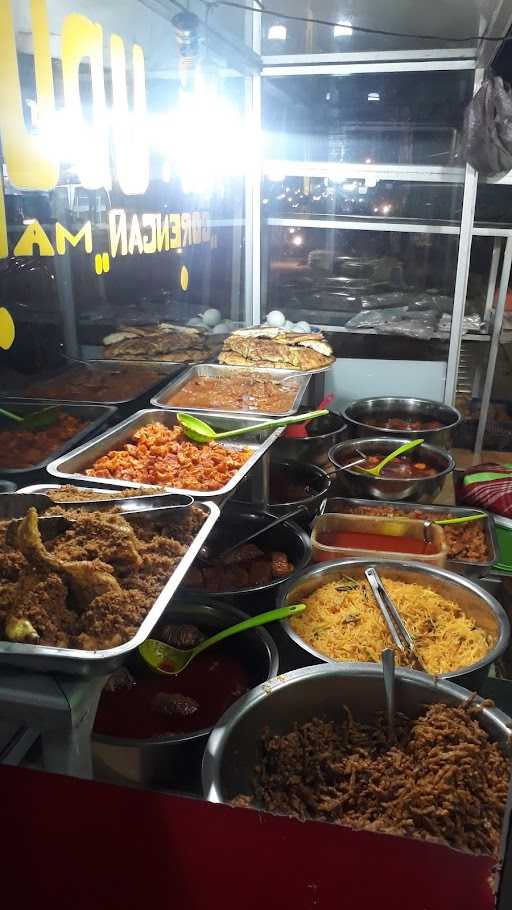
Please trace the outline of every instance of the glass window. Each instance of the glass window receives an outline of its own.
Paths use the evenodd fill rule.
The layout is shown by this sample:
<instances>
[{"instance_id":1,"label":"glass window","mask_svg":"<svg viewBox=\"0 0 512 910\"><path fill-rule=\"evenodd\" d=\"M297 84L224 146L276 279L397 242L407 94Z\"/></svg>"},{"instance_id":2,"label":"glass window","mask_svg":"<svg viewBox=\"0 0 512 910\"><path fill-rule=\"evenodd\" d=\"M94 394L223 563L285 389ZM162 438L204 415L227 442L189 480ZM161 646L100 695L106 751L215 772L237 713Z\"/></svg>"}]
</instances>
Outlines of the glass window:
<instances>
[{"instance_id":1,"label":"glass window","mask_svg":"<svg viewBox=\"0 0 512 910\"><path fill-rule=\"evenodd\" d=\"M310 22L296 22L275 16L265 15L263 19L263 53L270 55L310 54L401 50L475 46L478 41L454 42L453 37L481 35L481 21L482 9L480 0L452 0L448 3L425 4L413 3L408 0L379 0L378 5L372 0L358 0L357 5L350 0L340 0L335 5L329 0L312 0L307 4L297 4L296 0L280 0L273 5L281 12L338 23L338 27L320 25ZM412 37L387 36L354 31L356 26L401 33ZM435 42L414 37L422 35L437 35Z\"/></svg>"},{"instance_id":2,"label":"glass window","mask_svg":"<svg viewBox=\"0 0 512 910\"><path fill-rule=\"evenodd\" d=\"M0 207L0 305L8 307L16 325L16 340L10 351L0 353L1 362L28 371L57 362L63 343L71 354L93 355L104 336L125 324L161 321L186 323L211 306L220 310L223 319L241 322L244 316L244 250L245 79L228 70L215 45L202 45L194 67L180 67L179 36L168 15L158 15L136 1L102 3L91 19L91 5L77 0L48 4L48 24L41 18L34 25L40 48L50 41L51 53L41 52L37 84L30 4L23 0L2 24L18 60L4 74L12 107L0 121L2 145L5 218ZM41 326L36 338L33 330L34 320Z\"/></svg>"},{"instance_id":3,"label":"glass window","mask_svg":"<svg viewBox=\"0 0 512 910\"><path fill-rule=\"evenodd\" d=\"M473 71L380 73L358 75L328 75L268 77L264 79L263 118L266 158L299 161L322 161L376 165L390 163L439 167L457 163L458 137L462 125L464 109L472 94Z\"/></svg>"}]
</instances>

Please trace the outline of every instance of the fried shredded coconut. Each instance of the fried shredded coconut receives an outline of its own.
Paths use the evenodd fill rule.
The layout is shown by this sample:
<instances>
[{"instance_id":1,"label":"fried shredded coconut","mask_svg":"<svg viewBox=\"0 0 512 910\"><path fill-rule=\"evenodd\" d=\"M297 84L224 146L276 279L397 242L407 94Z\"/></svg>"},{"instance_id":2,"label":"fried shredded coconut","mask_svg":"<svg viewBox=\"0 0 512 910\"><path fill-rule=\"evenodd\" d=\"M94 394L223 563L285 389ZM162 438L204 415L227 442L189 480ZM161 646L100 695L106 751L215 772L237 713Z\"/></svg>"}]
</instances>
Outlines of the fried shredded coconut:
<instances>
[{"instance_id":1,"label":"fried shredded coconut","mask_svg":"<svg viewBox=\"0 0 512 910\"><path fill-rule=\"evenodd\" d=\"M482 708L468 703L462 706L430 705L416 721L397 714L395 741L389 744L385 719L379 714L370 725L356 722L345 706L339 724L318 717L295 727L286 735L273 735L266 730L261 741L261 761L255 770L253 797L239 796L234 805L261 807L273 813L304 819L317 819L363 829L430 840L474 853L496 855L510 779L511 763L478 722L477 715Z\"/></svg>"},{"instance_id":2,"label":"fried shredded coconut","mask_svg":"<svg viewBox=\"0 0 512 910\"><path fill-rule=\"evenodd\" d=\"M142 427L134 433L132 438L119 449L110 452L96 460L90 468L86 469L86 474L93 477L110 478L153 485L167 484L176 488L203 491L213 491L223 487L252 455L252 449L238 449L215 442L200 444L191 441L179 426L168 427L156 422Z\"/></svg>"},{"instance_id":3,"label":"fried shredded coconut","mask_svg":"<svg viewBox=\"0 0 512 910\"><path fill-rule=\"evenodd\" d=\"M185 510L170 511L165 517L131 516L129 521L113 508L95 512L83 512L78 508L64 511L59 505L49 509L45 514L64 514L77 523L50 540L43 540L36 512L31 510L16 531L14 546L6 541L7 521L0 521L0 637L49 646L90 650L111 648L124 643L134 636L158 595L196 536L206 517L205 510L193 505ZM67 499L78 498L76 489L68 488Z\"/></svg>"}]
</instances>

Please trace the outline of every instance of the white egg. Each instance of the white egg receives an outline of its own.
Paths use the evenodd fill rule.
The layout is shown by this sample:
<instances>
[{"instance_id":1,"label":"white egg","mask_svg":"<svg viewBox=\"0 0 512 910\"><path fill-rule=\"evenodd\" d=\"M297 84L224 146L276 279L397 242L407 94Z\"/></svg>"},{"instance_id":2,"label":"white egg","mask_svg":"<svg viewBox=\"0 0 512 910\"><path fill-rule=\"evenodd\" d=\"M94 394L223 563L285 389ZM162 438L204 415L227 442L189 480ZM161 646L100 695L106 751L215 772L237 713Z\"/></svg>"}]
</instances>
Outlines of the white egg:
<instances>
[{"instance_id":1,"label":"white egg","mask_svg":"<svg viewBox=\"0 0 512 910\"><path fill-rule=\"evenodd\" d=\"M202 316L203 323L207 326L212 328L222 322L222 315L218 309L211 308L205 311Z\"/></svg>"},{"instance_id":2,"label":"white egg","mask_svg":"<svg viewBox=\"0 0 512 910\"><path fill-rule=\"evenodd\" d=\"M285 331L290 332L294 330L294 323L289 320L286 320L283 327Z\"/></svg>"},{"instance_id":3,"label":"white egg","mask_svg":"<svg viewBox=\"0 0 512 910\"><path fill-rule=\"evenodd\" d=\"M193 326L197 327L198 326L202 327L204 324L201 318L197 317L192 317L192 318L188 320L187 325L189 326Z\"/></svg>"},{"instance_id":4,"label":"white egg","mask_svg":"<svg viewBox=\"0 0 512 910\"><path fill-rule=\"evenodd\" d=\"M309 333L311 332L311 328L309 324L305 321L300 321L296 323L294 327L294 331L300 332L303 333Z\"/></svg>"},{"instance_id":5,"label":"white egg","mask_svg":"<svg viewBox=\"0 0 512 910\"><path fill-rule=\"evenodd\" d=\"M284 314L280 311L271 311L267 316L266 322L267 322L269 326L276 327L284 327L286 322L286 318Z\"/></svg>"},{"instance_id":6,"label":"white egg","mask_svg":"<svg viewBox=\"0 0 512 910\"><path fill-rule=\"evenodd\" d=\"M225 322L221 322L213 327L212 334L228 334L231 330L229 326Z\"/></svg>"}]
</instances>

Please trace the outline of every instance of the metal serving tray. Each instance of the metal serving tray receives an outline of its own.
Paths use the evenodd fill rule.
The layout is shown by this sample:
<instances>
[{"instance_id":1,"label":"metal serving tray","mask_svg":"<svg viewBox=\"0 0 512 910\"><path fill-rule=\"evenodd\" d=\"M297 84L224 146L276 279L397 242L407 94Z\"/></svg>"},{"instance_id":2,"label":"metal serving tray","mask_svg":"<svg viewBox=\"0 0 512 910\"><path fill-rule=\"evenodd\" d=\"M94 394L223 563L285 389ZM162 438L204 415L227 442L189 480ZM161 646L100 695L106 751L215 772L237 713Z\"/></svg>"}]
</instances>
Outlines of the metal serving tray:
<instances>
[{"instance_id":1,"label":"metal serving tray","mask_svg":"<svg viewBox=\"0 0 512 910\"><path fill-rule=\"evenodd\" d=\"M59 401L65 401L71 404L98 404L110 406L118 406L130 404L148 396L151 390L166 379L174 377L187 366L172 363L166 364L162 362L116 361L95 361L87 364L88 368L96 372L129 369L135 370L144 368L160 374L160 378L150 383L140 391L128 398L96 401L87 399L80 400L76 399L66 399L64 394L60 396ZM56 379L61 372L64 381L66 372L80 367L86 362L69 360L71 361L60 370L54 371L43 379ZM35 399L24 395L22 388L8 396L18 400L32 403ZM54 403L54 398L36 400ZM64 385L63 394L66 391ZM36 382L37 378L32 380Z\"/></svg>"},{"instance_id":2,"label":"metal serving tray","mask_svg":"<svg viewBox=\"0 0 512 910\"><path fill-rule=\"evenodd\" d=\"M72 448L89 435L99 430L118 410L115 406L92 404L72 403L61 400L30 399L30 402L12 398L14 399L2 399L0 404L8 410L13 410L21 414L25 412L30 413L41 409L50 404L56 407L61 407L63 411L88 421L85 427L52 452L43 460L33 465L21 468L10 468L0 467L0 474L12 476L31 473L45 468L50 462Z\"/></svg>"},{"instance_id":3,"label":"metal serving tray","mask_svg":"<svg viewBox=\"0 0 512 910\"><path fill-rule=\"evenodd\" d=\"M151 400L153 407L168 409L176 411L183 410L194 413L220 413L218 408L207 408L181 407L167 403L170 394L178 391L189 381L197 377L234 377L241 372L265 376L277 381L282 381L292 377L298 385L297 393L290 409L281 412L273 411L240 410L222 411L224 413L240 416L255 417L285 417L294 415L298 410L310 380L310 374L301 374L294 371L287 371L261 368L257 369L216 364L199 364L191 367L158 392Z\"/></svg>"},{"instance_id":4,"label":"metal serving tray","mask_svg":"<svg viewBox=\"0 0 512 910\"><path fill-rule=\"evenodd\" d=\"M147 487L151 489L152 485L122 480L89 476L84 472L98 458L121 446L130 439L135 431L156 421L170 427L177 425L177 415L175 411L146 409L138 412L101 435L51 462L46 469L52 476L74 483L81 481L91 485L103 484L113 488L134 488ZM256 464L282 432L284 428L278 428L272 432L265 431L255 432L225 442L226 446L239 449L248 448L252 450L252 455L248 460L222 488L214 491L203 491L167 486L168 491L187 493L197 499L218 500L233 492L238 484ZM220 431L250 426L265 421L222 414L205 415L213 426Z\"/></svg>"},{"instance_id":5,"label":"metal serving tray","mask_svg":"<svg viewBox=\"0 0 512 910\"><path fill-rule=\"evenodd\" d=\"M412 512L418 509L431 515L433 521L441 514L448 514L453 517L463 517L482 513L481 509L436 505L424 505L419 503L383 501L337 497L325 500L322 514L333 513L342 513L348 508L361 507L377 508L389 506L404 513ZM490 570L498 558L498 549L494 523L491 516L487 512L482 520L485 528L486 542L490 556L489 560L478 562L466 560L447 559L447 570L459 570L465 574L483 576Z\"/></svg>"},{"instance_id":6,"label":"metal serving tray","mask_svg":"<svg viewBox=\"0 0 512 910\"><path fill-rule=\"evenodd\" d=\"M0 659L6 664L28 669L37 672L58 672L86 677L109 674L123 663L127 654L136 649L149 635L160 618L207 538L220 515L218 507L212 502L207 501L196 504L205 511L206 520L185 554L156 599L134 637L122 645L104 650L89 651L67 648L57 648L38 645L26 645L0 641ZM58 488L58 484L48 485L41 484L24 487L19 493L39 493ZM134 516L124 515L127 521Z\"/></svg>"}]
</instances>

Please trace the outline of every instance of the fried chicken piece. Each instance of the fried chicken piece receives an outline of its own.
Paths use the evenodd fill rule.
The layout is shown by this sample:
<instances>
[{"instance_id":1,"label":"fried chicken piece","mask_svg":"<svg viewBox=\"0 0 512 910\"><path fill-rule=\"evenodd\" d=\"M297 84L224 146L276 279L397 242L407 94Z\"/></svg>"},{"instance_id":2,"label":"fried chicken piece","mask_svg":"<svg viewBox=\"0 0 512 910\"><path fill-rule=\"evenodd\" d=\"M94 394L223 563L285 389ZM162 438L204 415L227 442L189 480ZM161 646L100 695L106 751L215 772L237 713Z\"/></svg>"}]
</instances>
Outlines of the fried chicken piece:
<instances>
[{"instance_id":1,"label":"fried chicken piece","mask_svg":"<svg viewBox=\"0 0 512 910\"><path fill-rule=\"evenodd\" d=\"M263 551L253 544L248 543L238 548L226 556L225 563L229 565L239 563L249 563L254 560L260 559L264 556Z\"/></svg>"},{"instance_id":2,"label":"fried chicken piece","mask_svg":"<svg viewBox=\"0 0 512 910\"><path fill-rule=\"evenodd\" d=\"M142 592L134 590L122 590L105 593L95 598L87 610L80 618L80 633L77 637L77 646L87 650L106 649L115 647L128 641L134 636L147 613L151 602Z\"/></svg>"},{"instance_id":3,"label":"fried chicken piece","mask_svg":"<svg viewBox=\"0 0 512 910\"><path fill-rule=\"evenodd\" d=\"M247 566L248 572L248 583L250 587L252 587L269 584L272 580L272 569L271 564L268 559L260 559L251 563Z\"/></svg>"},{"instance_id":4,"label":"fried chicken piece","mask_svg":"<svg viewBox=\"0 0 512 910\"><path fill-rule=\"evenodd\" d=\"M75 526L48 544L47 549L54 557L66 562L102 560L102 562L115 566L122 570L127 570L140 566L142 561L139 551L139 543L132 527L121 515L97 513L86 514L82 513Z\"/></svg>"},{"instance_id":5,"label":"fried chicken piece","mask_svg":"<svg viewBox=\"0 0 512 910\"><path fill-rule=\"evenodd\" d=\"M187 650L195 647L203 641L205 637L202 633L196 626L189 624L170 624L163 627L158 634L158 639L163 642L179 649Z\"/></svg>"},{"instance_id":6,"label":"fried chicken piece","mask_svg":"<svg viewBox=\"0 0 512 910\"><path fill-rule=\"evenodd\" d=\"M42 542L38 524L38 518L36 510L31 508L17 527L16 536L18 547L28 561L36 567L58 573L63 575L80 608L84 609L96 598L108 592L120 592L121 588L114 576L112 567L98 559L90 561L74 562L69 562L61 560L49 553Z\"/></svg>"},{"instance_id":7,"label":"fried chicken piece","mask_svg":"<svg viewBox=\"0 0 512 910\"><path fill-rule=\"evenodd\" d=\"M39 644L60 647L69 647L69 637L77 618L67 607L68 590L62 579L55 573L41 573L33 569L29 569L20 576L14 591L11 607L6 616L4 630L8 638L8 625L15 620L29 623L39 638Z\"/></svg>"},{"instance_id":8,"label":"fried chicken piece","mask_svg":"<svg viewBox=\"0 0 512 910\"><path fill-rule=\"evenodd\" d=\"M115 693L128 691L136 685L134 677L132 675L126 667L121 667L109 676L105 684L103 691L109 693Z\"/></svg>"},{"instance_id":9,"label":"fried chicken piece","mask_svg":"<svg viewBox=\"0 0 512 910\"><path fill-rule=\"evenodd\" d=\"M286 554L279 551L272 551L271 558L272 574L273 578L283 578L292 573L294 569L294 565L290 563Z\"/></svg>"}]
</instances>

